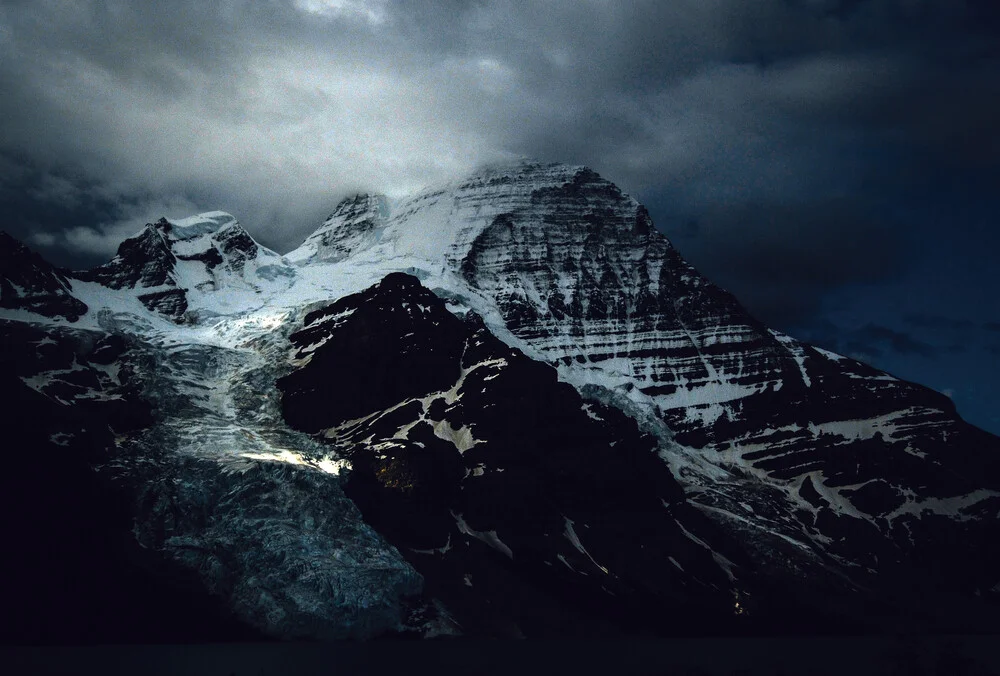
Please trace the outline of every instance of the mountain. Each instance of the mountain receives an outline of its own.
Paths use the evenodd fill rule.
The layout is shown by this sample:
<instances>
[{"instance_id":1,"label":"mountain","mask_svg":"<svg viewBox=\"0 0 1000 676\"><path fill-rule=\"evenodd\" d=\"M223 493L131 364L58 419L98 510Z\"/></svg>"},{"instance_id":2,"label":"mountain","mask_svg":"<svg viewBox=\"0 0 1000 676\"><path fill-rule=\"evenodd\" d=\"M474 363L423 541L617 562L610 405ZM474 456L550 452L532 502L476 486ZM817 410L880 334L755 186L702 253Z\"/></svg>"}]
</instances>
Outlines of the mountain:
<instances>
[{"instance_id":1,"label":"mountain","mask_svg":"<svg viewBox=\"0 0 1000 676\"><path fill-rule=\"evenodd\" d=\"M484 171L466 181L425 192L397 205L389 218L358 218L355 211L338 209L322 229L354 244L347 254L356 265L398 261L426 277L447 298L459 298L490 320L498 335L536 359L550 363L587 397L633 411L664 439L663 455L699 509L759 547L757 562L766 566L777 552L804 571L833 560L860 581L891 564L920 561L932 574L940 565L966 571L951 580L972 594L996 587L995 548L988 546L1000 506L1000 446L998 439L962 422L947 397L770 330L748 315L732 296L699 275L652 225L646 209L588 168L526 164ZM344 204L369 203L356 198Z\"/></svg>"},{"instance_id":2,"label":"mountain","mask_svg":"<svg viewBox=\"0 0 1000 676\"><path fill-rule=\"evenodd\" d=\"M158 562L193 574L192 593L246 630L277 638L332 638L398 635L572 636L984 630L1000 620L1000 440L963 422L945 396L770 330L684 261L638 202L588 168L525 162L495 166L399 200L369 194L346 198L301 246L283 256L258 245L235 218L220 211L152 224L122 244L112 262L84 272L59 272L12 240L2 258L3 316L12 355L61 344L67 357L40 359L9 386L30 388L50 406L91 416L111 436L84 463L122 494L115 517L132 521L131 541ZM70 434L56 415L48 439Z\"/></svg>"},{"instance_id":3,"label":"mountain","mask_svg":"<svg viewBox=\"0 0 1000 676\"><path fill-rule=\"evenodd\" d=\"M675 631L721 622L731 607L725 559L714 560L713 550L739 553L739 548L686 503L683 491L656 455L656 441L618 410L586 402L548 366L532 360L495 338L474 312L458 318L447 311L444 302L407 274L391 273L376 286L306 315L303 328L290 336L299 367L278 381L285 418L293 427L316 434L342 451L353 466L345 489L371 524L400 550L426 580L426 589L444 602L466 634L523 636L606 635L622 623L636 631L669 626ZM660 610L666 606L682 611L664 618Z\"/></svg>"},{"instance_id":4,"label":"mountain","mask_svg":"<svg viewBox=\"0 0 1000 676\"><path fill-rule=\"evenodd\" d=\"M71 283L67 277L21 243L5 232L0 232L0 307L9 310L19 310L48 317L61 317L72 321L87 312L87 306L73 296Z\"/></svg>"},{"instance_id":5,"label":"mountain","mask_svg":"<svg viewBox=\"0 0 1000 676\"><path fill-rule=\"evenodd\" d=\"M180 321L199 296L211 295L213 307L221 303L223 309L233 302L233 296L273 292L286 286L281 284L293 275L287 263L274 252L256 243L234 217L224 212L209 212L190 218L171 221L162 219L122 243L115 257L104 265L74 274L77 280L99 284L110 289L139 291L135 296L146 308Z\"/></svg>"}]
</instances>

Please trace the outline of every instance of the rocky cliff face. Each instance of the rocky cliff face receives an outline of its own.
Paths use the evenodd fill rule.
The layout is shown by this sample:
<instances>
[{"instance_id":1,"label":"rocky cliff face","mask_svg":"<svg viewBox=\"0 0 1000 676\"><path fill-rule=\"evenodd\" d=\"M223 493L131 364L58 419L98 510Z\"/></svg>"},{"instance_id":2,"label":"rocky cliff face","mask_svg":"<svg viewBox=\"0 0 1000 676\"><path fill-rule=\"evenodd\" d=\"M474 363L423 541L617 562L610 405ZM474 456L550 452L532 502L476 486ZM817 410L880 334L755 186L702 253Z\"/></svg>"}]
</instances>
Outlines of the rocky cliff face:
<instances>
[{"instance_id":1,"label":"rocky cliff face","mask_svg":"<svg viewBox=\"0 0 1000 676\"><path fill-rule=\"evenodd\" d=\"M57 270L38 255L6 233L0 231L0 308L19 310L47 317L61 317L74 321L87 311L87 306L73 296L71 283L65 274Z\"/></svg>"},{"instance_id":2,"label":"rocky cliff face","mask_svg":"<svg viewBox=\"0 0 1000 676\"><path fill-rule=\"evenodd\" d=\"M153 224L123 244L114 260L91 271L62 275L15 242L3 247L0 311L12 354L47 354L73 335L90 337L41 370L17 372L9 384L40 407L96 420L112 439L86 460L125 492L133 543L162 564L183 570L242 626L276 637L365 637L391 633L539 636L698 632L968 630L997 626L996 596L1000 590L1000 440L962 422L946 397L770 330L749 316L732 296L699 275L654 227L642 206L588 168L523 163L495 167L395 202L376 196L351 197L298 249L282 257L258 245L230 215L219 212ZM148 406L148 419L124 432L115 427L138 406ZM29 443L40 449L68 440L68 426Z\"/></svg>"}]
</instances>

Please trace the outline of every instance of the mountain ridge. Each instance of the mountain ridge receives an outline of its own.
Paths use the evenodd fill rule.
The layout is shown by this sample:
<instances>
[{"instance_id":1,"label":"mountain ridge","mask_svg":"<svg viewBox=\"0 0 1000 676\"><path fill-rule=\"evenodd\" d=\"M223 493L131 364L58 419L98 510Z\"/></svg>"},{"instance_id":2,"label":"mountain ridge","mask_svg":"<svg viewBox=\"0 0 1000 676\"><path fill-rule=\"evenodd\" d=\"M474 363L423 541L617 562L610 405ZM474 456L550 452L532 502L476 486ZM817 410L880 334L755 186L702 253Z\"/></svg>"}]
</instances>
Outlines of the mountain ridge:
<instances>
[{"instance_id":1,"label":"mountain ridge","mask_svg":"<svg viewBox=\"0 0 1000 676\"><path fill-rule=\"evenodd\" d=\"M282 425L301 426L299 414L328 400L347 420L363 398L295 394L299 403L281 413L276 385L314 372L345 331L356 331L357 363L333 368L334 389L341 370L379 363L368 342L379 340L405 358L410 338L432 352L449 343L434 323L414 325L409 339L392 323L419 305L480 326L492 339L553 370L566 400L582 396L582 411L617 411L616 430L635 423L651 444L649 451L683 488L686 504L746 550L733 576L780 605L789 580L816 609L836 607L840 596L910 584L942 598L991 597L999 592L1000 439L963 422L948 398L769 329L747 313L735 298L699 275L655 227L643 206L587 167L522 162L497 166L396 201L365 194L346 198L302 245L283 256L259 246L234 217L219 211L150 225L123 243L115 260L86 272L62 274L21 253L1 271L9 279L45 278L44 292L82 311L74 315L25 313L23 298L4 291L1 316L56 331L81 330L125 336L138 354L158 355L140 375L161 416L149 433L179 458L192 451L208 467L284 462L339 477L339 467L373 462L368 449L422 427L430 413L407 419L382 443L362 434L322 452L327 427L305 429L320 445L289 432L273 435ZM235 461L227 449L212 450L178 427L157 387L193 398L192 424L247 450ZM368 296L407 278L380 312L388 324L369 321L358 329L345 299ZM392 390L389 371L381 405L398 417L413 409L412 394ZM273 592L267 613L305 618L292 597ZM943 620L903 599L895 602L928 626ZM464 436L434 417L435 431L461 446L477 438ZM39 391L64 376L55 371L25 380ZM423 600L441 632L448 623L431 598ZM268 393L257 412L244 381ZM140 470L129 475L148 494L150 475ZM282 620L256 620L256 626L278 633ZM169 460L170 473L184 481L184 463ZM386 525L394 516L372 517L370 493L366 517ZM202 538L195 524L187 524L183 538ZM438 369L459 368L448 351ZM155 540L164 553L174 551L170 538ZM310 332L311 343L288 348ZM259 607L240 595L240 608ZM332 321L313 325L327 311Z\"/></svg>"}]
</instances>

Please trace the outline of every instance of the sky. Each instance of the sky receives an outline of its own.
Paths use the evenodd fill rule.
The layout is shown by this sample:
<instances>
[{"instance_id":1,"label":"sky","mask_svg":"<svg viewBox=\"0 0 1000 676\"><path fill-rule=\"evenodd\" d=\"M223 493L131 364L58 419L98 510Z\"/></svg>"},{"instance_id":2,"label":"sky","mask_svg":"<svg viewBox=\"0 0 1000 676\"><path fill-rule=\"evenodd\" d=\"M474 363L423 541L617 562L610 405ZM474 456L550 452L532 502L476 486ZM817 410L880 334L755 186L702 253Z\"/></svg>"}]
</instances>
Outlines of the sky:
<instances>
[{"instance_id":1,"label":"sky","mask_svg":"<svg viewBox=\"0 0 1000 676\"><path fill-rule=\"evenodd\" d=\"M261 243L284 253L305 238L342 197L360 190L398 195L469 171L481 163L517 156L588 165L646 204L658 227L704 275L735 294L750 312L773 327L949 394L965 419L1000 434L1000 288L993 268L1000 248L1000 3L992 0L724 0L619 1L301 0L116 2L36 0L0 0L0 226L61 266L84 267L101 262L147 221L219 209L235 214Z\"/></svg>"}]
</instances>

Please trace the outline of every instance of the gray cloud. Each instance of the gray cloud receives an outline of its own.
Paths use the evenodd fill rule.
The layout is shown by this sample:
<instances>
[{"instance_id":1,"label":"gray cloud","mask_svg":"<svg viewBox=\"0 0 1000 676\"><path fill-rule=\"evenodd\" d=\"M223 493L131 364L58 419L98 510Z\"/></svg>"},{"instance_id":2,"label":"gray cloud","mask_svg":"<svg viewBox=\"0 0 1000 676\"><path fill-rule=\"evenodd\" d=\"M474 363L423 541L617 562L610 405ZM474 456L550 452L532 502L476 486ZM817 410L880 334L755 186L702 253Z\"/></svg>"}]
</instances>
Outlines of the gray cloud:
<instances>
[{"instance_id":1,"label":"gray cloud","mask_svg":"<svg viewBox=\"0 0 1000 676\"><path fill-rule=\"evenodd\" d=\"M86 243L95 254L154 211L220 208L235 212L266 245L286 250L307 234L343 194L366 189L400 193L511 153L588 164L648 201L669 200L672 213L697 214L711 229L707 239L722 245L728 233L772 262L792 252L800 257L783 265L746 264L740 276L762 297L794 280L817 292L836 284L879 276L866 250L883 248L882 226L863 207L839 208L840 219L810 213L858 192L897 189L933 163L976 164L997 141L996 53L983 35L990 18L975 2L855 2L706 0L670 2L405 2L390 0L300 0L200 3L181 0L158 3L41 1L0 4L0 113L5 121L0 133L0 182L24 187L14 233L54 249ZM835 269L835 256L861 268L858 276ZM809 309L814 302L804 296L776 300ZM892 162L898 152L920 155L920 161ZM864 245L852 248L839 242L856 234ZM25 166L34 172L30 180L13 176Z\"/></svg>"},{"instance_id":2,"label":"gray cloud","mask_svg":"<svg viewBox=\"0 0 1000 676\"><path fill-rule=\"evenodd\" d=\"M862 205L843 198L797 204L733 204L707 209L702 216L688 220L675 231L674 239L681 252L702 272L715 282L732 291L751 312L766 322L781 326L804 320L817 313L827 292L846 285L875 283L894 277L904 266L911 252L898 236L896 224L871 218Z\"/></svg>"},{"instance_id":3,"label":"gray cloud","mask_svg":"<svg viewBox=\"0 0 1000 676\"><path fill-rule=\"evenodd\" d=\"M915 354L926 357L931 357L936 355L939 349L929 344L914 338L902 332L887 327L869 324L855 332L855 339L863 344L874 345L884 345L889 349L901 354Z\"/></svg>"},{"instance_id":4,"label":"gray cloud","mask_svg":"<svg viewBox=\"0 0 1000 676\"><path fill-rule=\"evenodd\" d=\"M965 351L959 346L941 347L917 338L909 334L886 326L870 323L858 328L847 330L840 329L829 323L814 327L815 334L810 339L835 352L868 362L876 361L888 354L911 356L933 359L944 353L959 353Z\"/></svg>"},{"instance_id":5,"label":"gray cloud","mask_svg":"<svg viewBox=\"0 0 1000 676\"><path fill-rule=\"evenodd\" d=\"M976 328L976 325L973 321L965 319L956 319L944 316L924 314L908 314L903 316L903 322L914 327L934 329L943 329L959 331L964 331Z\"/></svg>"},{"instance_id":6,"label":"gray cloud","mask_svg":"<svg viewBox=\"0 0 1000 676\"><path fill-rule=\"evenodd\" d=\"M300 242L349 192L371 190L399 194L512 154L589 165L646 203L658 225L702 273L732 291L760 320L916 380L954 388L959 406L995 426L993 399L981 393L998 382L981 347L997 352L987 335L967 344L966 317L986 332L995 332L995 278L985 252L993 248L1000 149L1000 3L990 0L562 0L244 0L143 2L122 0L0 1L0 225L61 266L88 267L109 257L119 240L153 219L218 208L235 213L261 243L283 252Z\"/></svg>"}]
</instances>

